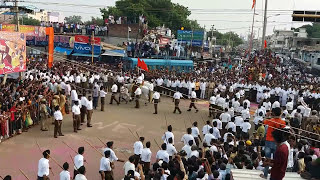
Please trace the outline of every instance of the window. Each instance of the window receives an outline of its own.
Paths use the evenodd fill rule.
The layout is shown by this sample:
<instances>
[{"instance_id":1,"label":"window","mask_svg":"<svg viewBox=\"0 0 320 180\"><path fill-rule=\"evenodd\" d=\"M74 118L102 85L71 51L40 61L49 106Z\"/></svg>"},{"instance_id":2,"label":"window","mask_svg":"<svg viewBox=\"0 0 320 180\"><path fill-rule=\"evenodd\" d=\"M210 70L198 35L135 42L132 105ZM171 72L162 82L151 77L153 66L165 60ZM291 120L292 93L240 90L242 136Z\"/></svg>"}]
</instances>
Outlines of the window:
<instances>
[{"instance_id":1,"label":"window","mask_svg":"<svg viewBox=\"0 0 320 180\"><path fill-rule=\"evenodd\" d=\"M317 63L317 65L320 65L320 58L318 58Z\"/></svg>"}]
</instances>

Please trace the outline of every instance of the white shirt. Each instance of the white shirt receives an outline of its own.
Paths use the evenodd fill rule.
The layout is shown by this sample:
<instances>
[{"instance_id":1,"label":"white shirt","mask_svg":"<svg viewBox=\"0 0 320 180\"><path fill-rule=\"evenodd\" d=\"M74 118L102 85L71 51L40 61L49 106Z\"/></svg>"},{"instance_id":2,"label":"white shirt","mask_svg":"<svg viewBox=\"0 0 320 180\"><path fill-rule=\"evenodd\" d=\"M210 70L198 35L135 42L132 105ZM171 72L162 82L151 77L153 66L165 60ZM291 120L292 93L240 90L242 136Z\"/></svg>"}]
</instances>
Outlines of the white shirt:
<instances>
[{"instance_id":1,"label":"white shirt","mask_svg":"<svg viewBox=\"0 0 320 180\"><path fill-rule=\"evenodd\" d=\"M100 166L99 171L111 171L112 169L111 168L111 164L109 158L103 157L102 157L100 161Z\"/></svg>"},{"instance_id":2,"label":"white shirt","mask_svg":"<svg viewBox=\"0 0 320 180\"><path fill-rule=\"evenodd\" d=\"M164 143L168 143L168 139L171 138L172 138L173 142L174 145L174 136L172 132L166 131L168 132L164 132L166 133L162 136L162 140L164 140Z\"/></svg>"},{"instance_id":3,"label":"white shirt","mask_svg":"<svg viewBox=\"0 0 320 180\"><path fill-rule=\"evenodd\" d=\"M72 106L72 113L74 113L76 115L80 115L80 109L79 105L76 105Z\"/></svg>"},{"instance_id":4,"label":"white shirt","mask_svg":"<svg viewBox=\"0 0 320 180\"><path fill-rule=\"evenodd\" d=\"M272 109L276 108L280 108L280 103L277 101L275 101L272 105Z\"/></svg>"},{"instance_id":5,"label":"white shirt","mask_svg":"<svg viewBox=\"0 0 320 180\"><path fill-rule=\"evenodd\" d=\"M217 122L217 127L218 129L222 129L222 122L218 119L214 119L213 118L212 123Z\"/></svg>"},{"instance_id":6,"label":"white shirt","mask_svg":"<svg viewBox=\"0 0 320 180\"><path fill-rule=\"evenodd\" d=\"M151 162L151 158L152 154L151 150L149 148L145 148L142 150L141 157L141 161L146 162Z\"/></svg>"},{"instance_id":7,"label":"white shirt","mask_svg":"<svg viewBox=\"0 0 320 180\"><path fill-rule=\"evenodd\" d=\"M72 90L71 93L71 100L73 101L78 100L78 95L76 91L77 90Z\"/></svg>"},{"instance_id":8,"label":"white shirt","mask_svg":"<svg viewBox=\"0 0 320 180\"><path fill-rule=\"evenodd\" d=\"M134 146L134 154L139 155L141 155L143 149L143 145L141 141L137 141L135 142L133 148Z\"/></svg>"},{"instance_id":9,"label":"white shirt","mask_svg":"<svg viewBox=\"0 0 320 180\"><path fill-rule=\"evenodd\" d=\"M191 139L195 145L194 137L190 134L184 134L181 139L182 143L183 142L186 146Z\"/></svg>"},{"instance_id":10,"label":"white shirt","mask_svg":"<svg viewBox=\"0 0 320 180\"><path fill-rule=\"evenodd\" d=\"M214 105L216 102L216 97L215 96L211 96L209 102L209 103Z\"/></svg>"},{"instance_id":11,"label":"white shirt","mask_svg":"<svg viewBox=\"0 0 320 180\"><path fill-rule=\"evenodd\" d=\"M105 97L107 93L103 90L100 90L100 97Z\"/></svg>"},{"instance_id":12,"label":"white shirt","mask_svg":"<svg viewBox=\"0 0 320 180\"><path fill-rule=\"evenodd\" d=\"M191 98L196 99L197 98L196 93L197 92L193 91L191 93Z\"/></svg>"},{"instance_id":13,"label":"white shirt","mask_svg":"<svg viewBox=\"0 0 320 180\"><path fill-rule=\"evenodd\" d=\"M209 125L205 125L204 127L203 125L202 132L204 136L206 134L209 133L209 131L212 127Z\"/></svg>"},{"instance_id":14,"label":"white shirt","mask_svg":"<svg viewBox=\"0 0 320 180\"><path fill-rule=\"evenodd\" d=\"M167 145L167 150L166 150L170 157L171 156L172 156L177 153L177 152L176 148L171 144L169 142Z\"/></svg>"},{"instance_id":15,"label":"white shirt","mask_svg":"<svg viewBox=\"0 0 320 180\"><path fill-rule=\"evenodd\" d=\"M134 92L136 96L139 95L143 94L142 93L141 88L139 87L134 91L136 92Z\"/></svg>"},{"instance_id":16,"label":"white shirt","mask_svg":"<svg viewBox=\"0 0 320 180\"><path fill-rule=\"evenodd\" d=\"M110 151L110 155L109 159L111 162L115 161L119 160L118 159L113 150L107 147L107 148L104 149L104 152L108 150Z\"/></svg>"},{"instance_id":17,"label":"white shirt","mask_svg":"<svg viewBox=\"0 0 320 180\"><path fill-rule=\"evenodd\" d=\"M228 123L225 128L227 130L230 128L232 128L232 131L235 132L236 132L236 126L234 122L228 122Z\"/></svg>"},{"instance_id":18,"label":"white shirt","mask_svg":"<svg viewBox=\"0 0 320 180\"><path fill-rule=\"evenodd\" d=\"M38 175L39 177L43 177L44 175L49 176L49 160L45 158L41 158L39 161L38 166Z\"/></svg>"},{"instance_id":19,"label":"white shirt","mask_svg":"<svg viewBox=\"0 0 320 180\"><path fill-rule=\"evenodd\" d=\"M77 77L76 75L75 82L76 83L80 83L81 81L81 79L79 75Z\"/></svg>"},{"instance_id":20,"label":"white shirt","mask_svg":"<svg viewBox=\"0 0 320 180\"><path fill-rule=\"evenodd\" d=\"M75 180L87 180L87 179L84 175L80 174L77 174L75 178Z\"/></svg>"},{"instance_id":21,"label":"white shirt","mask_svg":"<svg viewBox=\"0 0 320 180\"><path fill-rule=\"evenodd\" d=\"M89 101L88 99L86 105L87 110L93 110L93 104L92 100Z\"/></svg>"},{"instance_id":22,"label":"white shirt","mask_svg":"<svg viewBox=\"0 0 320 180\"><path fill-rule=\"evenodd\" d=\"M131 170L135 171L135 165L132 163L128 161L124 164L123 168L125 172L125 175L127 175L128 171Z\"/></svg>"},{"instance_id":23,"label":"white shirt","mask_svg":"<svg viewBox=\"0 0 320 180\"><path fill-rule=\"evenodd\" d=\"M111 89L112 93L117 93L118 90L118 86L115 84L114 84Z\"/></svg>"},{"instance_id":24,"label":"white shirt","mask_svg":"<svg viewBox=\"0 0 320 180\"><path fill-rule=\"evenodd\" d=\"M168 163L169 161L169 155L167 151L163 150L159 150L156 155L157 160L158 159L161 159L166 162Z\"/></svg>"},{"instance_id":25,"label":"white shirt","mask_svg":"<svg viewBox=\"0 0 320 180\"><path fill-rule=\"evenodd\" d=\"M153 95L153 99L155 99L159 100L160 98L160 94L157 92L156 91Z\"/></svg>"},{"instance_id":26,"label":"white shirt","mask_svg":"<svg viewBox=\"0 0 320 180\"><path fill-rule=\"evenodd\" d=\"M198 137L200 134L198 127L192 127L191 130L192 130L191 135L194 137Z\"/></svg>"},{"instance_id":27,"label":"white shirt","mask_svg":"<svg viewBox=\"0 0 320 180\"><path fill-rule=\"evenodd\" d=\"M249 109L244 109L241 111L241 115L244 120L247 119L251 118L250 117L250 113Z\"/></svg>"},{"instance_id":28,"label":"white shirt","mask_svg":"<svg viewBox=\"0 0 320 180\"><path fill-rule=\"evenodd\" d=\"M230 121L231 121L231 115L229 113L225 112L226 113L222 113L220 116L221 122L225 122L226 123Z\"/></svg>"},{"instance_id":29,"label":"white shirt","mask_svg":"<svg viewBox=\"0 0 320 180\"><path fill-rule=\"evenodd\" d=\"M241 116L237 116L234 118L234 122L236 126L241 126L241 125L243 122L243 118Z\"/></svg>"},{"instance_id":30,"label":"white shirt","mask_svg":"<svg viewBox=\"0 0 320 180\"><path fill-rule=\"evenodd\" d=\"M68 171L63 170L60 174L60 180L70 180L70 172Z\"/></svg>"},{"instance_id":31,"label":"white shirt","mask_svg":"<svg viewBox=\"0 0 320 180\"><path fill-rule=\"evenodd\" d=\"M81 154L77 154L74 158L74 168L77 169L79 169L82 165L83 167L84 162L84 158Z\"/></svg>"},{"instance_id":32,"label":"white shirt","mask_svg":"<svg viewBox=\"0 0 320 180\"><path fill-rule=\"evenodd\" d=\"M80 103L80 107L85 106L85 108L88 102L88 99L84 96L82 96L81 99Z\"/></svg>"},{"instance_id":33,"label":"white shirt","mask_svg":"<svg viewBox=\"0 0 320 180\"><path fill-rule=\"evenodd\" d=\"M186 152L187 156L187 158L190 158L191 156L191 151L192 153L191 148L191 146L187 145L183 146L182 150L184 150Z\"/></svg>"},{"instance_id":34,"label":"white shirt","mask_svg":"<svg viewBox=\"0 0 320 180\"><path fill-rule=\"evenodd\" d=\"M217 127L213 127L213 135L215 138L216 139L222 138L221 137L220 132L218 128Z\"/></svg>"},{"instance_id":35,"label":"white shirt","mask_svg":"<svg viewBox=\"0 0 320 180\"><path fill-rule=\"evenodd\" d=\"M181 93L179 92L175 92L173 96L174 99L179 99L183 97Z\"/></svg>"},{"instance_id":36,"label":"white shirt","mask_svg":"<svg viewBox=\"0 0 320 180\"><path fill-rule=\"evenodd\" d=\"M62 114L60 110L54 112L54 116L55 120L63 120L63 118Z\"/></svg>"},{"instance_id":37,"label":"white shirt","mask_svg":"<svg viewBox=\"0 0 320 180\"><path fill-rule=\"evenodd\" d=\"M207 133L204 137L204 142L206 142L209 147L212 139L216 139L213 134Z\"/></svg>"},{"instance_id":38,"label":"white shirt","mask_svg":"<svg viewBox=\"0 0 320 180\"><path fill-rule=\"evenodd\" d=\"M246 122L242 123L243 124L239 127L243 130L241 131L247 133L248 131L249 129L250 131L251 125L249 122Z\"/></svg>"}]
</instances>

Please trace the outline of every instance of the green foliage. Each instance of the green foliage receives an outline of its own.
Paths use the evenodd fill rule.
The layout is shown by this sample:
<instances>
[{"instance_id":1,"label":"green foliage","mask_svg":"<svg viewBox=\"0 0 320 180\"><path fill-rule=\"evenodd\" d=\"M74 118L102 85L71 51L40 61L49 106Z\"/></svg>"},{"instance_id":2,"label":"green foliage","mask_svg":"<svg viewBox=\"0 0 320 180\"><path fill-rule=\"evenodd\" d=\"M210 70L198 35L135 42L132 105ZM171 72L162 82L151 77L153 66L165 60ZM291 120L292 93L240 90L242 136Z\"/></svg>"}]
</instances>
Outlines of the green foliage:
<instances>
[{"instance_id":1,"label":"green foliage","mask_svg":"<svg viewBox=\"0 0 320 180\"><path fill-rule=\"evenodd\" d=\"M201 29L199 24L195 21L189 20L188 17L191 13L188 8L176 3L172 3L171 0L118 0L115 7L110 7L107 9L100 9L102 14L103 18L108 18L109 15L113 15L117 19L122 16L127 18L128 22L135 23L139 23L139 15L145 15L148 22L148 26L152 28L155 27L164 25L170 28L174 33L182 27L183 27L187 30Z\"/></svg>"},{"instance_id":2,"label":"green foliage","mask_svg":"<svg viewBox=\"0 0 320 180\"><path fill-rule=\"evenodd\" d=\"M320 38L320 24L316 23L311 24L313 25L305 25L299 28L306 28L306 32L308 33L308 37L311 38Z\"/></svg>"},{"instance_id":3,"label":"green foliage","mask_svg":"<svg viewBox=\"0 0 320 180\"><path fill-rule=\"evenodd\" d=\"M24 17L20 17L19 19L19 23L22 25L29 25L36 26L40 26L41 22L38 20L31 18ZM16 24L16 20L15 19L10 23L15 24Z\"/></svg>"},{"instance_id":4,"label":"green foliage","mask_svg":"<svg viewBox=\"0 0 320 180\"><path fill-rule=\"evenodd\" d=\"M65 17L65 22L69 24L78 24L82 23L82 17L80 16L72 15L74 16Z\"/></svg>"},{"instance_id":5,"label":"green foliage","mask_svg":"<svg viewBox=\"0 0 320 180\"><path fill-rule=\"evenodd\" d=\"M94 24L100 26L104 26L105 24L103 18L95 17L91 17L91 20L84 22L85 25L89 25Z\"/></svg>"},{"instance_id":6,"label":"green foliage","mask_svg":"<svg viewBox=\"0 0 320 180\"><path fill-rule=\"evenodd\" d=\"M243 40L239 37L239 35L233 32L222 33L215 30L213 32L213 36L216 37L217 45L224 45L222 46L231 45L233 47L235 47L241 44L243 44ZM207 33L208 37L212 37L212 31L210 31Z\"/></svg>"}]
</instances>

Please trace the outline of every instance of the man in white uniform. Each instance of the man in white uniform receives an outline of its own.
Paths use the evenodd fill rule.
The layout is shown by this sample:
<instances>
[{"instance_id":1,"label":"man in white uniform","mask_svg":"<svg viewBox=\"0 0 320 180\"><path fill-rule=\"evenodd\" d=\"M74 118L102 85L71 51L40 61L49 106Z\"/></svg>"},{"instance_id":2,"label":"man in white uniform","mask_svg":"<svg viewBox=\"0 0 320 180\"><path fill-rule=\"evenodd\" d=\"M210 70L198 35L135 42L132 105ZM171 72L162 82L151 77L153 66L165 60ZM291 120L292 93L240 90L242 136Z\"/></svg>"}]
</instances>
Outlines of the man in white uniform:
<instances>
[{"instance_id":1,"label":"man in white uniform","mask_svg":"<svg viewBox=\"0 0 320 180\"><path fill-rule=\"evenodd\" d=\"M40 159L38 165L38 174L37 172L38 179L36 180L43 180L48 178L49 174L49 169L51 169L49 165L50 150L47 150L43 152L43 158Z\"/></svg>"}]
</instances>

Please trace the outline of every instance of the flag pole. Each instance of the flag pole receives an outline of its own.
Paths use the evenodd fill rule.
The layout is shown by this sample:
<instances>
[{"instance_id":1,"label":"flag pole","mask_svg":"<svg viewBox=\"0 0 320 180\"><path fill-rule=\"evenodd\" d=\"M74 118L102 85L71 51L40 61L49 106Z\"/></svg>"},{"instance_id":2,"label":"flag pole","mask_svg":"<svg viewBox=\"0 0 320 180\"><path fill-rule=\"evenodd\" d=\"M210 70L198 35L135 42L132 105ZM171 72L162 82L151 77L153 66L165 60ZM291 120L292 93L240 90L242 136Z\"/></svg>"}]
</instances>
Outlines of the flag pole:
<instances>
[{"instance_id":1,"label":"flag pole","mask_svg":"<svg viewBox=\"0 0 320 180\"><path fill-rule=\"evenodd\" d=\"M253 37L254 25L255 19L256 5L256 1L254 0L254 4L253 7L254 5L253 9L254 7L253 18L251 31L251 35L249 49L249 56L251 53L251 51L253 47Z\"/></svg>"}]
</instances>

